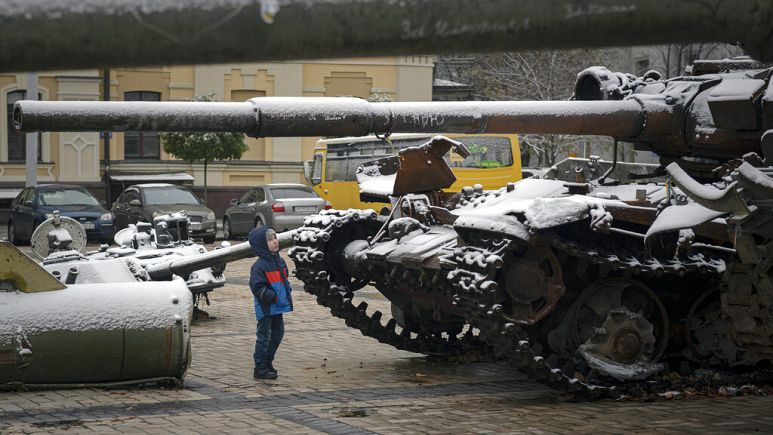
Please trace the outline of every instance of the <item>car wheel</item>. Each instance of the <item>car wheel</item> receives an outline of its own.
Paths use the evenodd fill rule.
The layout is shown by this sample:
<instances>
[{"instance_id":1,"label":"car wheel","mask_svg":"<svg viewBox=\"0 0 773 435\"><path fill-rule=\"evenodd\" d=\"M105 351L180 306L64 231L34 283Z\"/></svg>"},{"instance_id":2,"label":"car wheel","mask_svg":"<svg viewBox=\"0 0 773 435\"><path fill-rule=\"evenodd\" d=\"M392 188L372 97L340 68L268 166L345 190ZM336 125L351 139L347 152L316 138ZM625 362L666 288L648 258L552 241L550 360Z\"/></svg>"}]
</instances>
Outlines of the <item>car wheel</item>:
<instances>
[{"instance_id":1,"label":"car wheel","mask_svg":"<svg viewBox=\"0 0 773 435\"><path fill-rule=\"evenodd\" d=\"M210 244L214 243L215 240L215 236L207 236L203 237L204 244Z\"/></svg>"},{"instance_id":2,"label":"car wheel","mask_svg":"<svg viewBox=\"0 0 773 435\"><path fill-rule=\"evenodd\" d=\"M17 236L14 223L12 221L8 223L8 239L12 244L17 245L22 245L22 240Z\"/></svg>"},{"instance_id":3,"label":"car wheel","mask_svg":"<svg viewBox=\"0 0 773 435\"><path fill-rule=\"evenodd\" d=\"M256 217L255 222L255 228L257 228L264 225L262 218L258 217Z\"/></svg>"},{"instance_id":4,"label":"car wheel","mask_svg":"<svg viewBox=\"0 0 773 435\"><path fill-rule=\"evenodd\" d=\"M223 222L223 235L225 240L231 240L233 235L232 236L230 221L229 219L225 218Z\"/></svg>"}]
</instances>

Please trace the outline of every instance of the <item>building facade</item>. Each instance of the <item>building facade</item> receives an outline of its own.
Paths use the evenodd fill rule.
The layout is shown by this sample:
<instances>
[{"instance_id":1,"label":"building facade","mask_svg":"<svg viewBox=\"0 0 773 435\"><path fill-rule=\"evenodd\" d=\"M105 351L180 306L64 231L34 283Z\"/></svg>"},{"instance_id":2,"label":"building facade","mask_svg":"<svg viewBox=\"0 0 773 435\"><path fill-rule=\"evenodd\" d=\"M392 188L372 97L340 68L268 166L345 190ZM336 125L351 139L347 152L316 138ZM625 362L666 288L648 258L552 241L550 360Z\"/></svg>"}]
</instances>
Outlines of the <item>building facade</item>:
<instances>
[{"instance_id":1,"label":"building facade","mask_svg":"<svg viewBox=\"0 0 773 435\"><path fill-rule=\"evenodd\" d=\"M434 58L429 56L395 57L220 65L117 69L109 70L109 95L111 101L184 101L207 95L214 101L243 101L253 97L290 96L351 96L392 101L430 101L432 97L432 77ZM213 187L243 187L272 182L303 182L303 161L311 158L316 138L247 138L248 149L239 161L214 162L208 166L207 185ZM105 144L98 133L42 133L39 140L38 183L55 182L82 184L96 188L105 182ZM157 133L124 132L111 134L109 140L110 174L153 174L186 172L194 177L194 186L204 185L203 165L186 163L173 158L165 153ZM25 180L25 138L14 131L12 125L12 108L15 101L26 98L27 74L0 75L0 111L4 121L0 127L0 188L22 187ZM41 73L38 77L39 98L43 100L104 100L103 71L88 71Z\"/></svg>"}]
</instances>

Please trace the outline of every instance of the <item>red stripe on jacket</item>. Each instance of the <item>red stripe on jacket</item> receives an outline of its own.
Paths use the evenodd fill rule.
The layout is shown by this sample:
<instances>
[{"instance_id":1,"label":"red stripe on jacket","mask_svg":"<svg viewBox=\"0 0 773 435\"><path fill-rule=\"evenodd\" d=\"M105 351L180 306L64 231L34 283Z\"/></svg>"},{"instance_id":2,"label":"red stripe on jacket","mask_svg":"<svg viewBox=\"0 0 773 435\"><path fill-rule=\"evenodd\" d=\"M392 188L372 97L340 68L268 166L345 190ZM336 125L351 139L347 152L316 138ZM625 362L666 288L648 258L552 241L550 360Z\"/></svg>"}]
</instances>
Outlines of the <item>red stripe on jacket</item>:
<instances>
[{"instance_id":1,"label":"red stripe on jacket","mask_svg":"<svg viewBox=\"0 0 773 435\"><path fill-rule=\"evenodd\" d=\"M270 272L265 272L265 275L267 279L268 283L277 283L282 282L282 274L278 271L268 271ZM284 277L288 275L285 269Z\"/></svg>"}]
</instances>

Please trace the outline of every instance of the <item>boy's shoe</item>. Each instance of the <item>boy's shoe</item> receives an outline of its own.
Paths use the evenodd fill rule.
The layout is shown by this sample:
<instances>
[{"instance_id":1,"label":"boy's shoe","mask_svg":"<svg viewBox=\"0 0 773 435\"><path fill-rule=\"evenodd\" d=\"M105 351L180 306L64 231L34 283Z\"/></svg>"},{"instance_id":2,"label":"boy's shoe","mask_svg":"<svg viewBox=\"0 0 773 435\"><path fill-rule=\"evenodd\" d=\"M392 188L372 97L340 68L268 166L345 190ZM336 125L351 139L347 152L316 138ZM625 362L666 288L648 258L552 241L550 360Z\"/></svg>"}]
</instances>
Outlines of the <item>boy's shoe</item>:
<instances>
[{"instance_id":1,"label":"boy's shoe","mask_svg":"<svg viewBox=\"0 0 773 435\"><path fill-rule=\"evenodd\" d=\"M276 379L278 376L276 372L272 372L269 370L260 371L256 368L253 373L253 378L257 380L267 380Z\"/></svg>"},{"instance_id":2,"label":"boy's shoe","mask_svg":"<svg viewBox=\"0 0 773 435\"><path fill-rule=\"evenodd\" d=\"M277 371L270 362L268 365L268 372L272 374L273 374L274 377L277 377L278 375Z\"/></svg>"}]
</instances>

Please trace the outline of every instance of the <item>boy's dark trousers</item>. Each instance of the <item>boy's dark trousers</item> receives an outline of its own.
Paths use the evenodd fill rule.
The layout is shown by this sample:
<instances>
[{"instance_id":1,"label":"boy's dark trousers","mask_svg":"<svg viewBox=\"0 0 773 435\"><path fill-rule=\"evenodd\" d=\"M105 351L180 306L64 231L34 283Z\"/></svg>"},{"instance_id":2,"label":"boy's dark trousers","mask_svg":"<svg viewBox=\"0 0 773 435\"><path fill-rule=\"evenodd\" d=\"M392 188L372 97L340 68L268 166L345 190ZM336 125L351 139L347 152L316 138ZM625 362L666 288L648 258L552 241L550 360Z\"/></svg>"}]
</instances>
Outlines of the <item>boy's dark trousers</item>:
<instances>
[{"instance_id":1,"label":"boy's dark trousers","mask_svg":"<svg viewBox=\"0 0 773 435\"><path fill-rule=\"evenodd\" d=\"M255 372L256 375L264 375L273 369L272 363L278 348L282 340L284 333L284 324L282 314L267 316L258 321L256 332L256 341L254 354Z\"/></svg>"}]
</instances>

